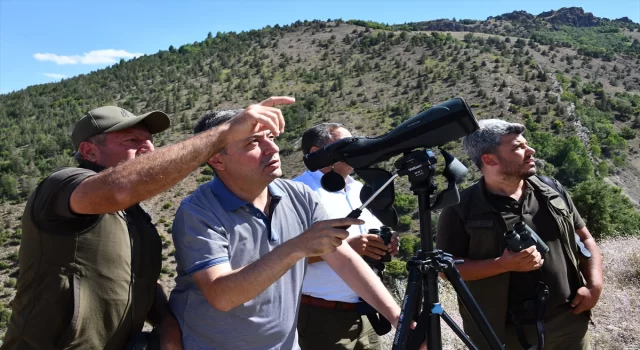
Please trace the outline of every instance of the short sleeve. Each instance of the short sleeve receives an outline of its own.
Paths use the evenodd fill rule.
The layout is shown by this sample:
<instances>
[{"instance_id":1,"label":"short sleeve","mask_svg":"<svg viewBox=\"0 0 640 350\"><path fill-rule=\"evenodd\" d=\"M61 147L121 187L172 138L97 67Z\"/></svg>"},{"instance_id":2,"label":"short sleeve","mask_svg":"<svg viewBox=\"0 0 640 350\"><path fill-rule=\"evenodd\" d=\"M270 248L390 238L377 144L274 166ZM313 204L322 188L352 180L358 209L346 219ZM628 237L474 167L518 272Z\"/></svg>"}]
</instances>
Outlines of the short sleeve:
<instances>
[{"instance_id":1,"label":"short sleeve","mask_svg":"<svg viewBox=\"0 0 640 350\"><path fill-rule=\"evenodd\" d=\"M468 253L470 238L465 229L463 222L455 210L450 207L446 207L441 213L438 220L436 238L436 248L441 250L454 256L463 258L467 257Z\"/></svg>"},{"instance_id":2,"label":"short sleeve","mask_svg":"<svg viewBox=\"0 0 640 350\"><path fill-rule=\"evenodd\" d=\"M585 227L586 225L579 212L575 206L568 192L565 191L566 197L569 202L570 209L573 214L573 220L574 228L575 230L579 230Z\"/></svg>"},{"instance_id":3,"label":"short sleeve","mask_svg":"<svg viewBox=\"0 0 640 350\"><path fill-rule=\"evenodd\" d=\"M190 203L184 203L179 207L174 220L172 230L172 236L176 251L176 260L178 267L180 273L189 275L216 265L229 262L229 243L226 230L217 221L215 217L205 210Z\"/></svg>"},{"instance_id":4,"label":"short sleeve","mask_svg":"<svg viewBox=\"0 0 640 350\"><path fill-rule=\"evenodd\" d=\"M309 204L311 216L311 224L320 221L327 220L330 218L323 205L320 201L316 193L310 189L307 185L304 185L305 190L307 197L307 203Z\"/></svg>"},{"instance_id":5,"label":"short sleeve","mask_svg":"<svg viewBox=\"0 0 640 350\"><path fill-rule=\"evenodd\" d=\"M66 168L56 172L43 181L36 190L33 200L32 218L34 223L39 227L44 228L48 231L61 231L55 233L68 233L72 234L80 232L96 223L99 219L101 215L85 215L73 213L70 207L70 198L74 190L87 178L96 174L94 171L81 168ZM63 227L65 232L62 232Z\"/></svg>"}]
</instances>

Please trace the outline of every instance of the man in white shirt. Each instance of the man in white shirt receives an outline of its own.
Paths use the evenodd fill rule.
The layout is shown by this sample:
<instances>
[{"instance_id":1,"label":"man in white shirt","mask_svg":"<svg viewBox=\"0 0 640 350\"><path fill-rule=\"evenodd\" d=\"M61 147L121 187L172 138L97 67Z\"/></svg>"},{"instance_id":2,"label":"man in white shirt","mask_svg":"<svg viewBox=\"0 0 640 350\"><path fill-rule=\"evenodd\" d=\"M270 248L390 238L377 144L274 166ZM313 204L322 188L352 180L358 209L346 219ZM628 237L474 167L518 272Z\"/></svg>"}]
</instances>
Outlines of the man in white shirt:
<instances>
[{"instance_id":1,"label":"man in white shirt","mask_svg":"<svg viewBox=\"0 0 640 350\"><path fill-rule=\"evenodd\" d=\"M360 315L356 310L356 305L359 301L359 296L320 258L310 258L303 283L301 304L298 321L299 344L302 350L317 349L381 349L380 339L365 316ZM347 163L341 162L314 172L307 171L292 180L307 184L316 193L330 218L342 218L347 216L352 210L361 206L360 193L363 185L348 175L354 170ZM378 260L386 253L393 255L397 252L397 235L393 236L392 243L387 246L377 234L368 234L369 229L378 229L383 225L369 210L364 209L359 218L365 221L364 225L348 227L349 236L346 240L353 249L362 256ZM343 138L352 136L350 132L340 123L323 123L306 130L302 138L302 150L305 155ZM332 170L344 178L345 188L336 192L330 192L322 188L321 183L322 176Z\"/></svg>"}]
</instances>

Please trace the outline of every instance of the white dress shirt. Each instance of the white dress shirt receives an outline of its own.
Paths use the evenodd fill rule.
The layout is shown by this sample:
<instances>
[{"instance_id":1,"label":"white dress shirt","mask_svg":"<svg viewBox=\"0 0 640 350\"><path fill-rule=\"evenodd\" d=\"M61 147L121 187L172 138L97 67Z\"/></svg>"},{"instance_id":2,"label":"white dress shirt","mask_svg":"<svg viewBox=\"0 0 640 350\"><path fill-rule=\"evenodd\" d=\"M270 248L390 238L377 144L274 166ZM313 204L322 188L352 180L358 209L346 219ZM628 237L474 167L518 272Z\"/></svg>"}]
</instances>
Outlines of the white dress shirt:
<instances>
[{"instance_id":1,"label":"white dress shirt","mask_svg":"<svg viewBox=\"0 0 640 350\"><path fill-rule=\"evenodd\" d=\"M307 170L303 174L291 180L301 182L309 186L318 196L320 201L331 219L346 217L352 210L361 206L360 193L363 185L348 175L345 190L334 192L329 192L323 189L320 182L323 173L319 171L311 172ZM311 264L308 264L302 288L302 294L333 301L355 303L359 301L359 297L332 269L326 262L322 261ZM365 234L372 228L379 228L383 225L369 210L364 209L358 219L365 221L364 225L348 227L349 237Z\"/></svg>"}]
</instances>

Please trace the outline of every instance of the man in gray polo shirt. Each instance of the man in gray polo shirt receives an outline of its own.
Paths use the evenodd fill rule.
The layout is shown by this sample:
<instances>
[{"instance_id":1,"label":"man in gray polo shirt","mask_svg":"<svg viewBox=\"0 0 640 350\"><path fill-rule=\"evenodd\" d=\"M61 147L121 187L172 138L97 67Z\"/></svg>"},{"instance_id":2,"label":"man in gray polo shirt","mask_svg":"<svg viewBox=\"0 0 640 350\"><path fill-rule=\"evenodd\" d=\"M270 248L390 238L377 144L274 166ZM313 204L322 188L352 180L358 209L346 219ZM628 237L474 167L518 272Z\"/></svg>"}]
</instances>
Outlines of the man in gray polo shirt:
<instances>
[{"instance_id":1,"label":"man in gray polo shirt","mask_svg":"<svg viewBox=\"0 0 640 350\"><path fill-rule=\"evenodd\" d=\"M377 277L355 251L341 241L348 237L347 231L336 227L363 224L359 219L341 219L327 220L327 214L314 193L304 184L278 179L282 175L277 147L270 132L259 132L243 140L228 143L224 149L206 161L216 173L214 180L201 186L183 201L176 214L173 229L178 275L170 300L172 309L181 326L184 348L189 349L299 349L296 328L298 310L307 257L321 256L340 276L354 290L396 325L401 310ZM204 115L194 129L197 133L213 128L232 118L238 111L226 111Z\"/></svg>"}]
</instances>

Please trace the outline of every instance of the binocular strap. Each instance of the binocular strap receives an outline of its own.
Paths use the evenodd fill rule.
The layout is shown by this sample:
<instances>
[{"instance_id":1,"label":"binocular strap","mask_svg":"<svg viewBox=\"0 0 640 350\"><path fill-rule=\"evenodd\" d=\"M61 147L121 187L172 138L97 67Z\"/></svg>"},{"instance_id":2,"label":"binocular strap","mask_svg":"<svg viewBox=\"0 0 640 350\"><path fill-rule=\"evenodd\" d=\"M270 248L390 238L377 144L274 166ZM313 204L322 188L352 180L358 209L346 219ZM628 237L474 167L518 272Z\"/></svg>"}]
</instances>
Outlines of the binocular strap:
<instances>
[{"instance_id":1,"label":"binocular strap","mask_svg":"<svg viewBox=\"0 0 640 350\"><path fill-rule=\"evenodd\" d=\"M356 308L356 311L361 315L366 316L375 331L378 335L382 336L390 332L392 327L390 323L384 316L379 313L371 306L363 300L361 299Z\"/></svg>"},{"instance_id":2,"label":"binocular strap","mask_svg":"<svg viewBox=\"0 0 640 350\"><path fill-rule=\"evenodd\" d=\"M510 307L509 311L510 317L515 327L518 340L523 348L529 350L540 350L544 349L545 340L544 319L550 295L548 288L542 281L539 281L536 290L536 297L534 301L536 316L537 341L538 346L533 346L528 342L523 328L517 316Z\"/></svg>"}]
</instances>

